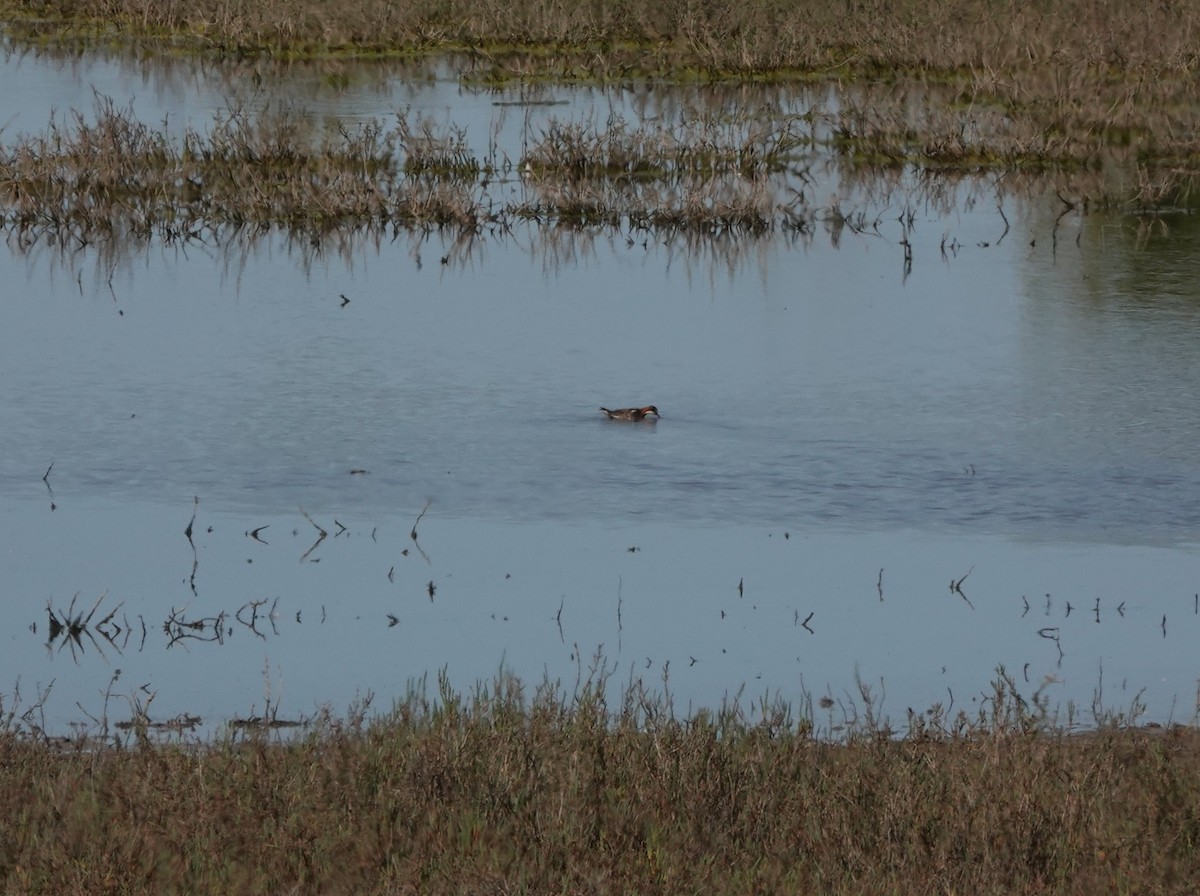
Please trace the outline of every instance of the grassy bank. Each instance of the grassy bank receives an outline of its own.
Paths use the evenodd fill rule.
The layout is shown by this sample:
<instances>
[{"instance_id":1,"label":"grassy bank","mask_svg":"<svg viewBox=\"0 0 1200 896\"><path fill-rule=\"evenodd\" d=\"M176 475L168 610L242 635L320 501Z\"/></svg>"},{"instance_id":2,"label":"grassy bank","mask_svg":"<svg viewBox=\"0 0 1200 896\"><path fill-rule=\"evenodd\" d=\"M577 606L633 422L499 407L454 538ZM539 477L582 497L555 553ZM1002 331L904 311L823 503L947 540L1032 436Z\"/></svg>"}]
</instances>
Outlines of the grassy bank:
<instances>
[{"instance_id":1,"label":"grassy bank","mask_svg":"<svg viewBox=\"0 0 1200 896\"><path fill-rule=\"evenodd\" d=\"M808 0L665 0L661 3L464 0L350 0L335 4L309 0L271 0L267 2L187 0L6 0L0 7L13 32L25 39L172 38L178 45L247 51L258 48L298 54L335 51L368 54L465 49L496 55L527 48L545 57L574 57L587 67L638 64L645 70L748 74L846 70L882 73L895 71L961 73L1003 79L1006 74L1046 65L1048 71L1070 66L1080 81L1127 71L1189 74L1195 65L1200 9L1193 1L1133 5L1099 0L1064 0L1058 3L981 0L933 0L924 3L865 0L819 3Z\"/></svg>"},{"instance_id":2,"label":"grassy bank","mask_svg":"<svg viewBox=\"0 0 1200 896\"><path fill-rule=\"evenodd\" d=\"M994 97L1021 106L1050 102L1083 115L1101 111L1113 124L1153 103L1194 99L1200 8L1195 0L1135 5L1099 0L1063 0L1059 3L982 0L932 0L918 3L865 0L819 3L808 0L664 0L660 3L463 0L347 0L338 4L307 0L269 0L265 2L185 0L0 0L0 15L9 34L25 44L107 43L244 55L262 52L284 57L334 55L387 56L464 50L480 67L494 61L498 76L521 74L605 78L652 75L667 78L809 76L892 81L904 78L957 80L967 89L964 98ZM1107 108L1091 104L1103 96L1112 102ZM1188 109L1176 106L1182 125Z\"/></svg>"},{"instance_id":3,"label":"grassy bank","mask_svg":"<svg viewBox=\"0 0 1200 896\"><path fill-rule=\"evenodd\" d=\"M834 742L815 736L808 703L796 718L787 705L764 703L753 714L733 707L680 720L665 699L632 686L619 705L608 705L603 673L568 693L551 686L529 693L507 677L466 696L444 687L434 700L416 692L381 720L326 720L305 738L285 745L259 739L205 745L97 747L94 742L54 747L15 730L0 735L0 808L7 832L0 840L0 879L4 892L373 893L685 893L809 892L830 893L1190 893L1200 861L1200 738L1194 729L1108 729L1071 737L1051 727L1042 708L1019 697L1002 675L974 717L912 716L907 737L896 738L867 711Z\"/></svg>"}]
</instances>

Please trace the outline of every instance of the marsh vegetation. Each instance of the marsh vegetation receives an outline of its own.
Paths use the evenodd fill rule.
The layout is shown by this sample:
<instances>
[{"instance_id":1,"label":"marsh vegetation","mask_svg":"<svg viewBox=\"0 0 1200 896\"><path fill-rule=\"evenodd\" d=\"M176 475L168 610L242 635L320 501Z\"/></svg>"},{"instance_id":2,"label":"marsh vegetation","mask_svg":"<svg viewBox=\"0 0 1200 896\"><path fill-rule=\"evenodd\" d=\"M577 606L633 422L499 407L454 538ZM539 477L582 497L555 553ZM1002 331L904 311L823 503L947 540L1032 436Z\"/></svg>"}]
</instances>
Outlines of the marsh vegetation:
<instances>
[{"instance_id":1,"label":"marsh vegetation","mask_svg":"<svg viewBox=\"0 0 1200 896\"><path fill-rule=\"evenodd\" d=\"M553 121L536 134L524 158L514 160L495 148L483 159L474 155L460 131L399 115L391 128L378 121L352 128L322 129L306 116L285 110L255 115L236 109L202 132L189 128L176 136L150 127L103 98L92 120L77 112L38 135L25 136L0 154L4 224L19 244L47 237L87 244L110 238L219 241L230 232L276 228L315 238L337 231L450 228L467 232L504 230L518 220L541 224L612 225L627 221L631 230L762 231L811 223L813 212L798 195L783 207L765 176L801 161L794 151L810 143L787 124L700 121L673 128L638 128L618 119L605 128ZM492 179L525 182L524 197L501 202L487 190Z\"/></svg>"},{"instance_id":2,"label":"marsh vegetation","mask_svg":"<svg viewBox=\"0 0 1200 896\"><path fill-rule=\"evenodd\" d=\"M128 748L99 750L89 741L47 742L22 736L11 712L0 738L0 808L10 823L0 847L0 878L12 892L346 892L369 893L513 892L528 893L815 891L845 893L1188 892L1194 883L1200 797L1200 746L1192 729L1105 728L1081 738L1057 730L1036 696L1023 697L1002 671L976 712L911 714L902 739L874 714L869 688L852 708L824 699L795 706L769 698L680 717L668 692L632 685L609 703L609 671L602 663L585 670L572 688L550 683L532 689L504 674L468 693L418 683L389 713L368 716L369 699L342 718L325 717L298 739L278 741L264 727L233 729L227 738L199 749L183 740L150 746L154 734L143 722L120 733ZM835 716L843 720L833 741L816 735Z\"/></svg>"},{"instance_id":3,"label":"marsh vegetation","mask_svg":"<svg viewBox=\"0 0 1200 896\"><path fill-rule=\"evenodd\" d=\"M114 142L92 141L62 120L40 139L23 140L6 152L10 215L27 220L29 202L78 208L78 201L54 195L39 172L100 148L98 183L73 186L135 207L133 229L162 220L166 203L183 234L196 225L197 203L215 219L315 227L360 226L365 221L476 227L503 212L478 188L511 165L530 166L547 193L520 206L519 213L579 225L625 217L652 225L737 227L760 232L771 224L777 197L762 195L762 171L791 161L815 140L845 166L873 170L910 165L933 177L983 173L1011 180L1037 173L1069 203L1118 203L1140 208L1186 202L1200 157L1193 35L1200 29L1200 9L1189 3L1130 9L1109 3L997 4L945 0L934 4L672 3L650 5L460 4L384 4L368 0L333 6L286 2L262 4L126 3L10 3L0 10L15 48L113 45L119 53L195 53L233 61L248 81L258 81L300 59L337 67L342 60L451 53L460 79L481 87L584 80L608 83L726 81L829 83L838 88L837 106L800 122L757 108L754 122L692 122L681 132L620 122L603 125L559 124L520 158L479 157L468 150L454 121L431 133L424 122L406 121L311 139L295 121L235 112L206 135L164 133L115 114L102 126ZM634 178L649 194L639 198L614 195L614 178ZM146 179L108 182L124 164ZM732 189L731 174L751 175L756 188Z\"/></svg>"}]
</instances>

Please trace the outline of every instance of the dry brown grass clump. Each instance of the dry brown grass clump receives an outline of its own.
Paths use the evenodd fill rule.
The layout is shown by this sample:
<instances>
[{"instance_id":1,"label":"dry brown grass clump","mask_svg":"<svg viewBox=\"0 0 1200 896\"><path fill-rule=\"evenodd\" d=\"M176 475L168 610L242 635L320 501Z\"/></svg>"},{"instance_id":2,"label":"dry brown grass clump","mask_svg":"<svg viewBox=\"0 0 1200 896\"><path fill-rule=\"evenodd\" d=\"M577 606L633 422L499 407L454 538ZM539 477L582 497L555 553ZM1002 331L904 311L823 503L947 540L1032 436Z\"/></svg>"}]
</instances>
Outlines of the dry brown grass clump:
<instances>
[{"instance_id":1,"label":"dry brown grass clump","mask_svg":"<svg viewBox=\"0 0 1200 896\"><path fill-rule=\"evenodd\" d=\"M69 122L52 122L46 134L25 137L0 150L0 203L4 226L22 244L46 236L83 245L110 238L204 239L238 230L277 227L316 237L340 229L445 227L476 228L487 220L487 212L460 178L408 176L398 146L412 134L407 126L388 131L376 122L353 130L321 131L308 117L284 112L252 116L236 109L204 133L189 128L177 137L145 125L103 99L93 122L74 112ZM420 159L421 145L407 158Z\"/></svg>"},{"instance_id":2,"label":"dry brown grass clump","mask_svg":"<svg viewBox=\"0 0 1200 896\"><path fill-rule=\"evenodd\" d=\"M606 130L552 123L517 165L493 145L488 158L475 157L462 130L400 116L391 130L376 121L354 128L322 129L307 116L286 111L252 116L236 109L203 132L188 128L177 136L147 126L102 98L93 120L73 112L67 122L53 121L44 134L19 137L11 147L0 147L0 225L21 248L47 242L69 247L150 240L225 242L233 235L278 229L313 242L338 233L416 231L445 228L467 235L504 230L515 221L615 229L763 233L810 214L794 194L785 208L775 196L781 184L768 179L793 161L790 154L804 143L787 124L723 126L702 122L668 131L633 128L619 120ZM522 183L518 197L503 184ZM497 180L503 200L488 189Z\"/></svg>"},{"instance_id":3,"label":"dry brown grass clump","mask_svg":"<svg viewBox=\"0 0 1200 896\"><path fill-rule=\"evenodd\" d=\"M383 720L325 724L303 740L279 745L262 739L194 746L58 749L33 742L12 730L0 736L0 812L7 822L0 843L0 879L6 892L637 893L1192 893L1200 854L1200 742L1195 730L1104 729L1085 737L1056 732L1000 678L993 699L977 717L918 724L899 740L878 723L858 724L835 743L815 738L810 719L793 719L787 706L765 703L754 723L736 706L679 720L665 700L632 686L618 707L606 703L603 673L568 694L546 685L531 696L508 677L465 697L443 683L436 701L415 692Z\"/></svg>"}]
</instances>

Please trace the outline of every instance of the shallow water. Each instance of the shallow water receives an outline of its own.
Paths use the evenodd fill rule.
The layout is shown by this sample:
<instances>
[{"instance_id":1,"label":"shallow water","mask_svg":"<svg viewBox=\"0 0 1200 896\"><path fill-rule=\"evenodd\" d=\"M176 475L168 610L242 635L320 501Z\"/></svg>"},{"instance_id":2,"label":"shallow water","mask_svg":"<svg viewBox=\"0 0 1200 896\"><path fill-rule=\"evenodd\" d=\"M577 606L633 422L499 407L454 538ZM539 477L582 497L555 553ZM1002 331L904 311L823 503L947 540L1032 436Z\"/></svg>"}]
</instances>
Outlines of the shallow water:
<instances>
[{"instance_id":1,"label":"shallow water","mask_svg":"<svg viewBox=\"0 0 1200 896\"><path fill-rule=\"evenodd\" d=\"M833 695L838 721L866 684L895 719L937 703L972 710L1000 664L1032 694L1039 686L1054 703L1125 708L1140 698L1155 721L1191 719L1196 709L1200 405L1196 224L1181 214L1146 233L1135 218L1067 216L1053 197L973 204L979 186L964 184L948 206L921 205L911 232L913 267L905 273L898 207L877 208L877 231L703 244L527 230L455 254L449 233L314 252L280 236L243 246L0 253L0 552L0 588L12 613L0 657L0 682L19 682L24 704L53 680L45 720L56 730L107 709L117 718L153 693L152 717L197 713L211 724L271 707L294 717L371 692L385 704L411 681L444 669L462 686L507 667L529 679L575 677L598 649L621 673L669 687L679 706L715 705L727 694ZM0 82L52 86L8 95L21 132L44 128L48 91L59 109L90 108L92 84L151 123L169 112L196 121L227 103L228 80L218 71L25 57L0 66ZM398 96L488 134L508 97L437 79L349 90L347 115L387 117ZM538 115L646 114L671 105L629 92L558 90ZM329 116L341 111L343 96L302 71L260 89ZM88 637L47 643L47 606L63 615L77 592L76 614L102 598ZM650 403L664 411L657 426L606 423L597 407ZM888 199L911 206L924 194L914 176ZM181 630L179 621L220 620L220 625ZM185 535L197 497L193 551ZM834 173L815 189L844 190ZM409 530L428 501L415 545ZM94 623L120 605L103 634Z\"/></svg>"}]
</instances>

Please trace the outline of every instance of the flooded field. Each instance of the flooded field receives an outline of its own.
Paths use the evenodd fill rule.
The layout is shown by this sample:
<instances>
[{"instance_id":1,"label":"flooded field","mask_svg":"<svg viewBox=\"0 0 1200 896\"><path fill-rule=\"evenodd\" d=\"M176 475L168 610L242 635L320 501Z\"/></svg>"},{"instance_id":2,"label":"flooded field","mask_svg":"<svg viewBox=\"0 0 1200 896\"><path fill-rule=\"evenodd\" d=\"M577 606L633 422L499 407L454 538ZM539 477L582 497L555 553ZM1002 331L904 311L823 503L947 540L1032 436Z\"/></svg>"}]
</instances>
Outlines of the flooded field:
<instances>
[{"instance_id":1,"label":"flooded field","mask_svg":"<svg viewBox=\"0 0 1200 896\"><path fill-rule=\"evenodd\" d=\"M9 614L0 662L5 707L36 707L28 722L56 733L126 719L135 711L213 731L236 719L300 720L371 696L379 707L442 670L460 687L508 669L527 680L583 678L598 659L671 695L680 711L732 698L789 700L831 733L868 703L898 721L933 706L973 712L1000 666L1033 698L1085 725L1098 707L1158 722L1194 720L1200 679L1200 463L1198 233L1192 215L1088 214L1045 189L1015 195L984 179L935 184L912 169L853 176L817 138L802 161L772 175L771 227L759 234L506 222L469 240L448 226L308 241L278 228L218 239L72 242L10 238L0 256L0 585ZM553 121L596 128L770 109L820 135L838 98L821 89L470 89L441 67L415 80L377 74L335 83L303 68L244 94L250 107L283 102L326 123L429 117L437 129L462 128L471 153L518 163ZM219 68L24 55L4 61L6 141L45 130L52 109L94 115L96 90L144 123L200 128L228 111L239 86ZM478 179L493 204L545 201L535 178L517 164ZM658 424L608 423L598 408L656 404ZM786 196L803 195L804 227L784 228Z\"/></svg>"}]
</instances>

